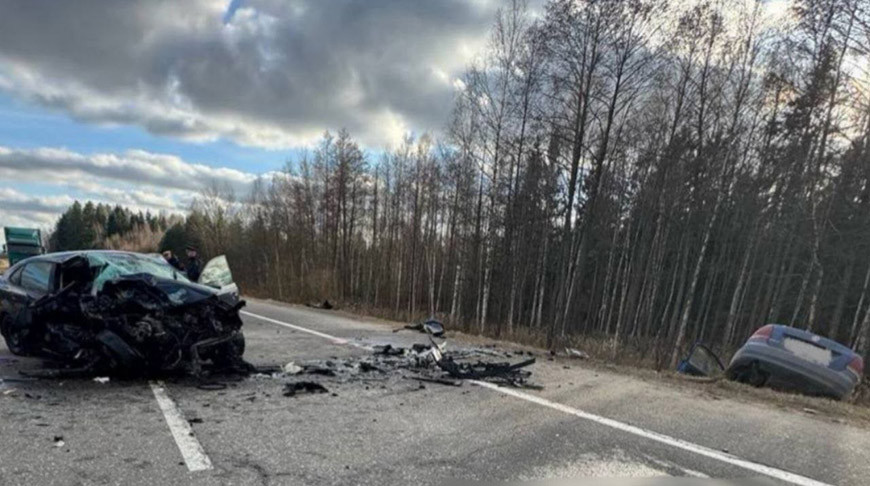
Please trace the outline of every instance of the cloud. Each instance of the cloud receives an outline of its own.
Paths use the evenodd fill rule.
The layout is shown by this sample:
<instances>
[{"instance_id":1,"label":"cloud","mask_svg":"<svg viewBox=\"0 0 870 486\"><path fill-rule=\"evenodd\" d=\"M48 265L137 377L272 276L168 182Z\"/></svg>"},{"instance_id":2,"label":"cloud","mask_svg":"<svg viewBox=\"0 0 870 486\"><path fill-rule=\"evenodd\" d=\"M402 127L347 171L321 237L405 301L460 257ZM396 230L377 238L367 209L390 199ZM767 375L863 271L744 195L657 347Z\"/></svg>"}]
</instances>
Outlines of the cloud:
<instances>
[{"instance_id":1,"label":"cloud","mask_svg":"<svg viewBox=\"0 0 870 486\"><path fill-rule=\"evenodd\" d=\"M227 186L244 195L258 177L270 178L271 174L257 175L232 169L189 163L174 155L153 153L141 150L129 150L121 154L109 153L83 154L59 148L18 149L0 146L0 177L7 181L64 182L84 178L97 178L140 185L197 192L215 183L223 188Z\"/></svg>"},{"instance_id":2,"label":"cloud","mask_svg":"<svg viewBox=\"0 0 870 486\"><path fill-rule=\"evenodd\" d=\"M155 134L200 141L228 138L245 145L280 148L309 144L325 130L345 127L369 146L394 143L408 130L438 130L446 122L456 79L485 41L498 2L459 0L419 1L395 0L262 0L232 1L207 0L128 2L109 0L84 0L73 2L34 1L5 3L0 18L0 88L18 97L65 112L88 123L137 125Z\"/></svg>"},{"instance_id":3,"label":"cloud","mask_svg":"<svg viewBox=\"0 0 870 486\"><path fill-rule=\"evenodd\" d=\"M27 215L41 219L41 216L48 215L52 215L61 212L75 201L67 196L47 196L43 197L27 195L13 189L7 188L0 188L0 208L8 212Z\"/></svg>"}]
</instances>

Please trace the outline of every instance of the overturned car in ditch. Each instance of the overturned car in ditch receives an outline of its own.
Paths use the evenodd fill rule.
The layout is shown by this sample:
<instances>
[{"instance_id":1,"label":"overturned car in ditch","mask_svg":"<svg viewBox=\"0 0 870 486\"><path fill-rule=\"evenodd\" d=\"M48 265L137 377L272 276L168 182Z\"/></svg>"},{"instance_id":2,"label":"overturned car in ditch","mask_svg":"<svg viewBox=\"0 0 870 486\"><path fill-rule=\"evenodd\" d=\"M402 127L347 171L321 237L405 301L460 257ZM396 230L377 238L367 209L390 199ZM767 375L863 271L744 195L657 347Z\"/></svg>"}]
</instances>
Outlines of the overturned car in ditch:
<instances>
[{"instance_id":1,"label":"overturned car in ditch","mask_svg":"<svg viewBox=\"0 0 870 486\"><path fill-rule=\"evenodd\" d=\"M119 373L129 375L181 372L199 375L211 369L237 369L248 365L242 360L245 344L239 310L246 304L240 298L225 257L217 257L206 264L198 282L193 282L159 256L119 251L81 251L56 253L29 258L9 268L0 279L0 330L11 353L41 357L64 364L63 373Z\"/></svg>"}]
</instances>

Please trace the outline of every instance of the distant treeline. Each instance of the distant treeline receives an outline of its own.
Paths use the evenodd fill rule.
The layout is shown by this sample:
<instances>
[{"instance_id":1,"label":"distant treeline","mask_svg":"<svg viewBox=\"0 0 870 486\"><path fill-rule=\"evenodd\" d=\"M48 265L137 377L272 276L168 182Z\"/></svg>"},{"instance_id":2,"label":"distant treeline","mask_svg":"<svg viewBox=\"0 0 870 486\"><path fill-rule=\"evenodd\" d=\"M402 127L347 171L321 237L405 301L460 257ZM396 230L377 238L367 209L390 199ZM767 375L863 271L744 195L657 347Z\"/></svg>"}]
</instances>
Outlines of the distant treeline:
<instances>
[{"instance_id":1,"label":"distant treeline","mask_svg":"<svg viewBox=\"0 0 870 486\"><path fill-rule=\"evenodd\" d=\"M60 216L49 238L49 248L54 251L89 249L121 249L134 251L151 252L157 251L162 237L169 227L182 221L180 216L153 215L149 212L134 212L127 208L88 201L83 205L77 201Z\"/></svg>"}]
</instances>

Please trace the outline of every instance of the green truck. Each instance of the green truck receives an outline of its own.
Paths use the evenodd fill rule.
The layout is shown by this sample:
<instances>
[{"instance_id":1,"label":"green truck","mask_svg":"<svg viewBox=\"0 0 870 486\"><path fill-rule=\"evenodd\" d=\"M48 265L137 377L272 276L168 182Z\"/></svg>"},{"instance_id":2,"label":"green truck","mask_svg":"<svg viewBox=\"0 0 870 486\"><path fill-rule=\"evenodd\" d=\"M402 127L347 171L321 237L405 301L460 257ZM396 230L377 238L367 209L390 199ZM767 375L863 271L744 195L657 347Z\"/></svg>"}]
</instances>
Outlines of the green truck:
<instances>
[{"instance_id":1,"label":"green truck","mask_svg":"<svg viewBox=\"0 0 870 486\"><path fill-rule=\"evenodd\" d=\"M42 235L40 229L4 227L5 241L4 250L11 266L24 259L36 255L45 253L45 248L42 241Z\"/></svg>"}]
</instances>

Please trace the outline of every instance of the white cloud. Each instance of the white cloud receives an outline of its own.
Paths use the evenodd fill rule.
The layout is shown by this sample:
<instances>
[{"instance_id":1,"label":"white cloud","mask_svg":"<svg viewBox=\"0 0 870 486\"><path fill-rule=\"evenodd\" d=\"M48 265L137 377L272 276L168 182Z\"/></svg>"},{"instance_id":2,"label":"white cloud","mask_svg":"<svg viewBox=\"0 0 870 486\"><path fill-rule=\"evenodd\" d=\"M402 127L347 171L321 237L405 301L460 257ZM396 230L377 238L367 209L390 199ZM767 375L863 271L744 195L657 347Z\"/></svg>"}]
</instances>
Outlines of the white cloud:
<instances>
[{"instance_id":1,"label":"white cloud","mask_svg":"<svg viewBox=\"0 0 870 486\"><path fill-rule=\"evenodd\" d=\"M246 192L254 181L261 176L228 168L218 168L187 162L174 155L153 153L141 150L129 150L120 154L111 153L83 154L59 148L18 149L0 146L0 175L6 181L23 181L63 183L76 178L93 177L161 188L169 188L187 191L198 191L214 183L224 186L228 186L241 193Z\"/></svg>"}]
</instances>

